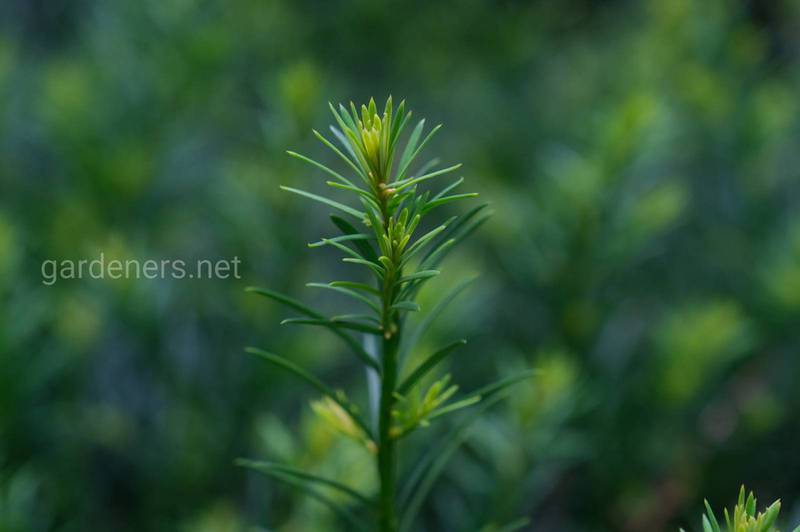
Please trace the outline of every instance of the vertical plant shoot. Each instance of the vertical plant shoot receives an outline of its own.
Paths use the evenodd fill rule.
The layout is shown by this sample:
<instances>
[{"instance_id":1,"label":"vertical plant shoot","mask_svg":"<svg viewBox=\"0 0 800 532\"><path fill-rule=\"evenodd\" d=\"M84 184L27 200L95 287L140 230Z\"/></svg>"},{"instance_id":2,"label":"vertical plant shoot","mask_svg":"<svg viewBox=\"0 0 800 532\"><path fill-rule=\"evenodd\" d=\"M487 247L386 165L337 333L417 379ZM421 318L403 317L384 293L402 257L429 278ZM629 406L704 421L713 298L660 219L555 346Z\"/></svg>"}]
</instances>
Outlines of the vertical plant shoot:
<instances>
[{"instance_id":1,"label":"vertical plant shoot","mask_svg":"<svg viewBox=\"0 0 800 532\"><path fill-rule=\"evenodd\" d=\"M353 403L343 391L336 390L285 357L253 347L247 351L303 380L323 396L312 403L313 410L341 433L361 442L374 455L380 493L362 494L336 480L323 478L287 465L240 460L240 464L302 489L333 508L350 528L388 532L411 529L415 516L447 459L466 437L470 415L426 456L409 462L418 465L412 472L398 472L398 446L405 436L437 419L469 407L486 408L501 398L508 387L532 375L529 371L502 380L462 396L447 374L435 376L436 368L466 340L458 340L435 351L413 369L402 365L432 317L466 285L457 285L414 330L407 331L406 316L421 309L415 299L426 282L440 274L439 265L451 249L487 219L485 203L432 226L425 219L436 217L438 207L473 198L478 194L457 192L463 177L436 187L430 186L461 168L459 164L439 168L436 158L420 165L420 154L441 126L425 131L425 119L410 128L412 114L402 101L395 109L390 96L381 112L373 100L359 110L351 103L349 108L329 106L336 122L331 128L332 140L314 130L314 135L342 161L343 173L295 152L287 153L328 175L327 185L352 195L348 203L289 187L281 188L336 211L330 216L335 233L309 245L313 248L330 245L343 253L343 261L364 268L356 279L308 283L310 287L332 290L364 306L364 313L328 317L289 297L261 288L248 289L285 305L299 314L282 323L322 327L339 337L379 383L377 395L370 396L373 416L364 416L365 409ZM333 503L325 494L327 489L344 493L353 503L347 507ZM375 342L362 342L359 335L374 336ZM362 345L378 345L375 354Z\"/></svg>"},{"instance_id":2,"label":"vertical plant shoot","mask_svg":"<svg viewBox=\"0 0 800 532\"><path fill-rule=\"evenodd\" d=\"M780 501L776 501L762 512L757 512L757 500L752 491L746 495L745 487L741 486L737 502L730 514L726 508L723 513L724 519L718 519L708 501L704 501L706 512L702 518L703 532L779 532L776 526L781 507ZM800 525L793 530L793 532L800 532Z\"/></svg>"}]
</instances>

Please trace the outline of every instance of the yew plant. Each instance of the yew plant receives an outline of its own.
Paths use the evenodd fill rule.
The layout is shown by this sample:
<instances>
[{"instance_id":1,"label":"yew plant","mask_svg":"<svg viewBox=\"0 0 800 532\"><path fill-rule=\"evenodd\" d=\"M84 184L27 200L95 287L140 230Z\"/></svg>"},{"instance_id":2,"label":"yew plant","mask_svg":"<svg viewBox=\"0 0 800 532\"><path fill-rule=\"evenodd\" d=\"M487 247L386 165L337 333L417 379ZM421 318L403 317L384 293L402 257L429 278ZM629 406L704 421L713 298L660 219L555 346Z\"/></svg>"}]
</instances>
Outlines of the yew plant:
<instances>
[{"instance_id":1,"label":"yew plant","mask_svg":"<svg viewBox=\"0 0 800 532\"><path fill-rule=\"evenodd\" d=\"M427 312L414 329L407 327L407 314L421 311L416 297L426 282L440 274L439 266L449 251L485 221L488 215L485 203L438 223L429 223L443 206L475 198L477 194L455 192L464 180L460 177L433 190L428 186L461 168L459 164L439 168L436 158L420 165L420 154L441 126L425 131L425 120L419 120L406 136L412 114L402 101L395 109L390 96L381 112L373 100L360 108L329 105L336 123L331 128L332 140L314 130L314 135L342 161L344 174L297 152L287 153L330 177L326 185L351 195L348 203L285 186L281 188L336 211L330 217L335 233L309 245L313 248L331 245L343 254L343 261L362 268L361 275L353 279L307 283L310 287L334 291L364 307L364 313L326 316L294 299L265 288L247 289L283 304L299 314L281 323L325 328L345 343L349 351L368 369L368 378L380 384L369 388L369 406L357 405L344 390L336 389L286 357L251 346L245 350L300 379L322 396L311 404L314 411L339 432L361 443L374 457L379 489L375 494L359 492L336 479L327 478L284 464L240 459L239 463L297 488L331 507L352 529L387 532L411 530L420 507L450 457L466 437L470 422L477 417L477 410L461 416L444 440L430 446L430 453L408 462L416 464L410 471L398 471L398 452L403 439L419 428L466 408L483 410L502 398L513 384L531 376L530 370L513 375L466 394L459 394L459 387L437 369L466 340L460 339L426 356L416 367L405 367L418 340L435 316L464 288L465 282L458 285ZM511 530L524 525L524 520L498 529Z\"/></svg>"},{"instance_id":2,"label":"yew plant","mask_svg":"<svg viewBox=\"0 0 800 532\"><path fill-rule=\"evenodd\" d=\"M746 496L745 486L741 486L737 502L730 514L726 508L723 513L724 520L718 520L708 501L705 501L706 512L703 516L702 521L703 532L779 532L776 526L781 507L780 500L776 501L762 512L757 512L757 501L752 491ZM800 525L793 530L793 532L800 532Z\"/></svg>"}]
</instances>

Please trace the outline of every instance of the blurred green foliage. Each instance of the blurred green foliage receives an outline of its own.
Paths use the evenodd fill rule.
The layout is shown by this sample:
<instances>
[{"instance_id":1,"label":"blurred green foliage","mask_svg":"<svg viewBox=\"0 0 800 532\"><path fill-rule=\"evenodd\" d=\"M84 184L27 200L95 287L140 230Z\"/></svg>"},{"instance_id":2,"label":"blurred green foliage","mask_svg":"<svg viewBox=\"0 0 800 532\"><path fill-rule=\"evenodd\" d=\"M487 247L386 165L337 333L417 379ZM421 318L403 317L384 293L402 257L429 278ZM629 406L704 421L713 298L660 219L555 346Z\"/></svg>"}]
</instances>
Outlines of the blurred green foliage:
<instances>
[{"instance_id":1,"label":"blurred green foliage","mask_svg":"<svg viewBox=\"0 0 800 532\"><path fill-rule=\"evenodd\" d=\"M282 460L369 490L375 481L357 446L327 430L310 409L307 391L241 353L241 345L268 343L329 380L362 388L364 377L326 334L300 334L277 326L283 310L242 293L244 284L264 284L330 309L340 304L303 288L306 279L328 279L333 256L304 248L301 241L318 235L327 218L278 190L279 183L320 191L323 177L289 161L287 147L327 160L308 132L328 123L326 102L404 96L420 114L447 127L433 149L446 160L463 161L471 185L494 204L495 217L445 265L454 278L481 273L481 281L430 332L421 350L429 350L468 330L470 342L452 361L451 373L469 389L491 374L532 365L542 369L540 378L479 422L422 511L425 530L474 530L529 515L534 530L672 530L695 522L703 498L723 502L742 481L770 500L781 497L786 518L798 522L800 486L800 241L799 4L789 0L489 2L218 0L9 0L0 4L0 457L0 531L337 530L325 508L232 466L236 455ZM94 258L100 253L123 259L242 258L242 280L74 280L42 285L42 260ZM448 285L433 282L420 303Z\"/></svg>"}]
</instances>

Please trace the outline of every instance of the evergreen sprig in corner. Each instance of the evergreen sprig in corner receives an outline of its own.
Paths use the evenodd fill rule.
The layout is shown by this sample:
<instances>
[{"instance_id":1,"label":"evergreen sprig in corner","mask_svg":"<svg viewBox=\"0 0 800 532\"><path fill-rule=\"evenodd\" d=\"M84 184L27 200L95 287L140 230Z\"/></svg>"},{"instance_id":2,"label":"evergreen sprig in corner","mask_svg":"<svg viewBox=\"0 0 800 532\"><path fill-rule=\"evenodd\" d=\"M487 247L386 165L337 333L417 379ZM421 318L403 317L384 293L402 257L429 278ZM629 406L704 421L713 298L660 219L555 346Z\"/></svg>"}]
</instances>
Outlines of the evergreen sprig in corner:
<instances>
[{"instance_id":1,"label":"evergreen sprig in corner","mask_svg":"<svg viewBox=\"0 0 800 532\"><path fill-rule=\"evenodd\" d=\"M704 501L706 511L702 519L703 532L779 532L776 526L781 507L780 500L776 501L762 512L757 512L757 501L752 491L746 494L745 486L741 486L737 502L731 513L724 509L724 521L718 520L708 501ZM800 525L793 530L793 532L800 532Z\"/></svg>"},{"instance_id":2,"label":"evergreen sprig in corner","mask_svg":"<svg viewBox=\"0 0 800 532\"><path fill-rule=\"evenodd\" d=\"M282 323L322 327L339 337L380 383L379 392L370 395L371 418L342 391L334 389L288 358L252 346L246 350L303 381L323 396L312 404L315 412L341 433L360 442L374 454L379 486L378 494L362 494L343 483L283 464L242 460L238 462L300 489L328 505L355 530L409 531L423 502L451 454L466 439L468 426L477 416L467 416L409 472L398 472L397 446L405 436L435 420L469 407L484 410L503 397L509 387L533 375L527 370L461 396L447 373L425 386L438 366L466 341L461 339L437 350L411 370L403 364L425 327L466 284L457 285L413 330L406 330L407 313L420 311L416 296L427 281L440 274L439 265L453 247L481 225L489 215L485 204L478 205L423 232L424 220L442 206L478 196L455 191L464 182L461 176L433 193L427 185L459 169L460 164L439 168L437 158L419 165L420 154L441 126L425 131L425 119L416 123L404 143L400 142L413 116L402 101L395 109L390 96L381 113L373 100L360 108L329 105L336 123L331 128L332 140L314 130L314 135L342 161L348 176L308 157L289 151L290 155L327 174L329 187L350 193L355 201L347 204L317 194L285 186L281 188L333 209L331 220L338 234L320 239L310 247L330 246L344 253L343 261L364 267L365 279L309 283L310 287L331 290L364 305L365 313L328 317L287 296L262 288L247 289L294 309L300 316L287 319ZM326 490L341 492L353 504L344 506L325 496ZM375 337L379 349L371 353L357 337L361 334ZM525 520L512 523L514 530Z\"/></svg>"}]
</instances>

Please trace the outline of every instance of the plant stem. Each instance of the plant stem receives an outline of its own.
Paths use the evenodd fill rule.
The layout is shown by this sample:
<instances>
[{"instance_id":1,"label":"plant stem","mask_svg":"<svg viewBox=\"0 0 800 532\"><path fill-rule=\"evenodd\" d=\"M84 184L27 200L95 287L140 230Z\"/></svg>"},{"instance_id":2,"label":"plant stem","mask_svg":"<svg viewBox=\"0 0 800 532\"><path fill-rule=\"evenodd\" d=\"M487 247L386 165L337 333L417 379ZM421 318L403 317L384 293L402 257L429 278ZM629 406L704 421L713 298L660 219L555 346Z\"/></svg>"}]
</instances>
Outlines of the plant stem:
<instances>
[{"instance_id":1,"label":"plant stem","mask_svg":"<svg viewBox=\"0 0 800 532\"><path fill-rule=\"evenodd\" d=\"M381 325L383 330L382 347L382 374L379 413L378 453L377 462L380 485L379 508L379 532L396 532L398 528L395 505L396 445L391 433L392 423L392 413L395 399L394 395L398 376L397 360L401 331L396 319L396 312L391 309L396 293L395 280L402 275L400 261L393 248L389 258L394 262L393 267L387 268L382 287L378 287L382 293ZM392 242L392 237L390 229L392 214L389 209L388 197L380 184L388 182L385 176L379 176L375 190L383 222L378 238L385 236Z\"/></svg>"},{"instance_id":2,"label":"plant stem","mask_svg":"<svg viewBox=\"0 0 800 532\"><path fill-rule=\"evenodd\" d=\"M380 479L379 526L381 532L395 532L397 528L397 522L395 510L395 473L396 465L395 444L391 435L391 413L394 402L394 391L397 379L397 354L400 334L392 334L388 339L384 337L382 354L383 362L383 370L380 401L379 422L378 469Z\"/></svg>"}]
</instances>

